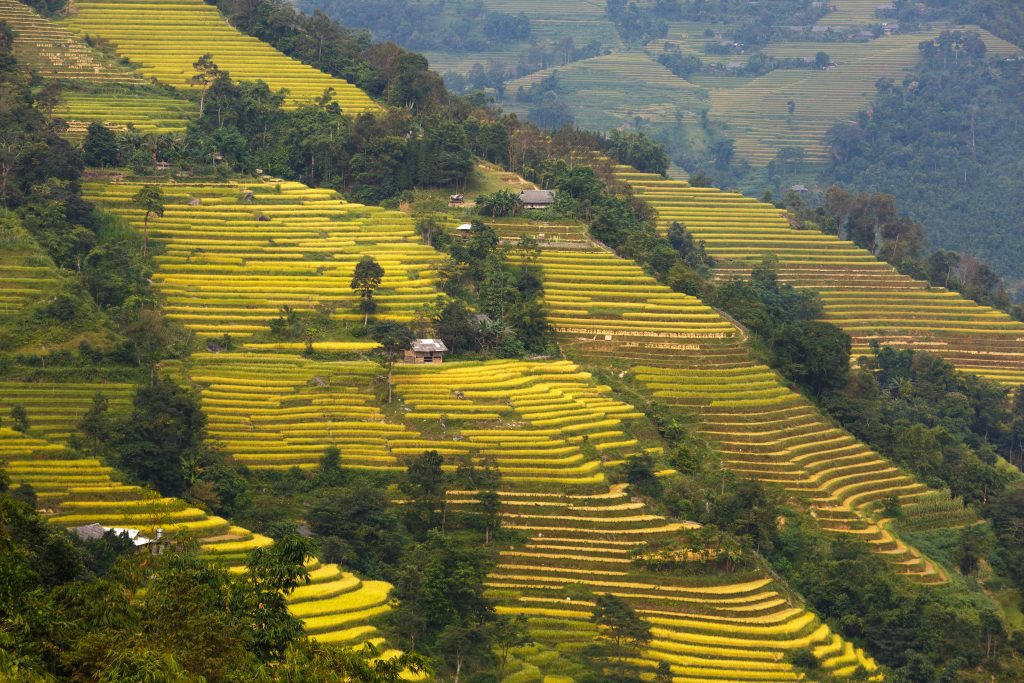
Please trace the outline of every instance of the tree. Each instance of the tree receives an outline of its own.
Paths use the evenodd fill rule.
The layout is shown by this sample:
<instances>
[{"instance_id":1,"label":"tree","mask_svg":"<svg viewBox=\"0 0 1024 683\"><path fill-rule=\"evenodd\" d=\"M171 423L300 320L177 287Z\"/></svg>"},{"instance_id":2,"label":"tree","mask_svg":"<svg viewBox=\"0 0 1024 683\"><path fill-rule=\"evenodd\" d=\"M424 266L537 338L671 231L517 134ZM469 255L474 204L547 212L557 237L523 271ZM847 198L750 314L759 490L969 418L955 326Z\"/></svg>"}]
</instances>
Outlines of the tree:
<instances>
[{"instance_id":1,"label":"tree","mask_svg":"<svg viewBox=\"0 0 1024 683\"><path fill-rule=\"evenodd\" d=\"M499 529L501 521L500 513L501 509L501 500L499 494L493 490L483 490L478 493L477 498L479 509L484 522L485 538L485 546L489 544L495 531Z\"/></svg>"},{"instance_id":2,"label":"tree","mask_svg":"<svg viewBox=\"0 0 1024 683\"><path fill-rule=\"evenodd\" d=\"M629 658L636 655L643 646L650 642L652 636L649 624L623 599L611 594L597 595L591 621L597 625L600 638L610 644L613 658L617 661L619 680L625 679L625 668Z\"/></svg>"},{"instance_id":3,"label":"tree","mask_svg":"<svg viewBox=\"0 0 1024 683\"><path fill-rule=\"evenodd\" d=\"M386 379L388 394L387 402L391 403L393 395L393 385L392 376L394 363L398 361L409 347L414 338L413 333L407 325L390 321L376 323L371 329L371 337L381 346L373 352L379 362L385 367L387 372Z\"/></svg>"},{"instance_id":4,"label":"tree","mask_svg":"<svg viewBox=\"0 0 1024 683\"><path fill-rule=\"evenodd\" d=\"M211 53L206 53L198 58L193 64L195 73L189 80L189 84L201 87L200 96L200 118L204 115L206 93L207 89L222 72L213 61Z\"/></svg>"},{"instance_id":5,"label":"tree","mask_svg":"<svg viewBox=\"0 0 1024 683\"><path fill-rule=\"evenodd\" d=\"M342 471L341 456L341 450L336 446L332 445L325 449L319 464L318 480L323 483L328 484L338 483L344 480L346 474Z\"/></svg>"},{"instance_id":6,"label":"tree","mask_svg":"<svg viewBox=\"0 0 1024 683\"><path fill-rule=\"evenodd\" d=\"M845 383L849 370L849 360L851 349L851 339L845 331L830 323L812 321L794 323L783 328L774 345L774 365L787 376L802 384L818 395L829 389L841 387Z\"/></svg>"},{"instance_id":7,"label":"tree","mask_svg":"<svg viewBox=\"0 0 1024 683\"><path fill-rule=\"evenodd\" d=\"M499 653L498 681L504 680L504 674L510 652L512 648L524 646L532 642L528 629L528 623L525 615L519 614L514 617L499 615L495 621L493 629L493 642Z\"/></svg>"},{"instance_id":8,"label":"tree","mask_svg":"<svg viewBox=\"0 0 1024 683\"><path fill-rule=\"evenodd\" d=\"M399 484L399 489L409 500L406 507L406 519L410 532L421 538L430 530L440 526L443 531L445 520L445 508L446 480L442 467L444 458L435 450L428 450L410 460L407 464L405 476Z\"/></svg>"},{"instance_id":9,"label":"tree","mask_svg":"<svg viewBox=\"0 0 1024 683\"><path fill-rule=\"evenodd\" d=\"M980 526L967 526L962 529L956 554L957 565L962 575L968 576L976 574L979 568L981 560L985 558L991 550L991 538L988 530Z\"/></svg>"},{"instance_id":10,"label":"tree","mask_svg":"<svg viewBox=\"0 0 1024 683\"><path fill-rule=\"evenodd\" d=\"M308 639L298 639L290 644L282 661L276 664L273 679L275 683L303 683L314 680L320 683L400 683L407 680L405 673L422 674L428 679L432 671L426 658L414 653L405 653L395 656L381 657L381 652L368 641L359 649L324 644Z\"/></svg>"},{"instance_id":11,"label":"tree","mask_svg":"<svg viewBox=\"0 0 1024 683\"><path fill-rule=\"evenodd\" d=\"M376 309L376 303L373 299L374 292L380 285L385 272L373 256L364 255L356 265L351 282L351 287L358 295L360 299L360 309L364 314L364 326L368 320L368 315Z\"/></svg>"},{"instance_id":12,"label":"tree","mask_svg":"<svg viewBox=\"0 0 1024 683\"><path fill-rule=\"evenodd\" d=\"M10 410L9 414L12 421L12 429L25 434L29 428L29 422L27 412L23 405L19 404L15 404Z\"/></svg>"},{"instance_id":13,"label":"tree","mask_svg":"<svg viewBox=\"0 0 1024 683\"><path fill-rule=\"evenodd\" d=\"M818 51L815 56L815 64L816 68L820 69L824 69L828 67L831 63L831 59L827 52L822 51Z\"/></svg>"},{"instance_id":14,"label":"tree","mask_svg":"<svg viewBox=\"0 0 1024 683\"><path fill-rule=\"evenodd\" d=\"M519 198L519 194L507 189L500 189L493 193L489 194L483 194L476 197L475 202L478 211L481 215L499 217L515 215L519 212L521 206L521 202Z\"/></svg>"},{"instance_id":15,"label":"tree","mask_svg":"<svg viewBox=\"0 0 1024 683\"><path fill-rule=\"evenodd\" d=\"M162 379L154 383L140 387L133 398L133 409L115 444L121 467L142 482L148 483L166 496L182 496L186 486L184 463L198 455L205 436L206 418L194 396L169 379Z\"/></svg>"},{"instance_id":16,"label":"tree","mask_svg":"<svg viewBox=\"0 0 1024 683\"><path fill-rule=\"evenodd\" d=\"M314 495L306 518L312 531L324 539L324 559L339 563L372 577L382 576L388 567L394 566L399 561L408 539L401 520L392 508L387 493L366 481L355 477L350 483L323 489Z\"/></svg>"},{"instance_id":17,"label":"tree","mask_svg":"<svg viewBox=\"0 0 1024 683\"><path fill-rule=\"evenodd\" d=\"M158 186L152 185L143 185L133 197L133 204L144 211L143 250L143 258L148 254L148 221L151 216L162 217L165 209L163 192Z\"/></svg>"},{"instance_id":18,"label":"tree","mask_svg":"<svg viewBox=\"0 0 1024 683\"><path fill-rule=\"evenodd\" d=\"M111 426L111 419L109 415L109 403L104 394L97 392L93 397L91 406L83 416L79 424L79 429L90 439L93 455L99 455L100 444L105 442L110 438Z\"/></svg>"},{"instance_id":19,"label":"tree","mask_svg":"<svg viewBox=\"0 0 1024 683\"><path fill-rule=\"evenodd\" d=\"M120 159L120 152L114 132L98 121L94 121L88 126L83 145L83 159L87 166L103 167L116 166Z\"/></svg>"},{"instance_id":20,"label":"tree","mask_svg":"<svg viewBox=\"0 0 1024 683\"><path fill-rule=\"evenodd\" d=\"M310 575L306 561L313 553L314 547L313 541L296 535L291 535L277 540L273 545L252 551L247 562L247 571L243 573L235 591L238 598L235 608L245 613L251 623L249 635L255 650L262 658L276 659L281 657L289 643L303 634L303 624L288 611L287 598L298 586L310 583Z\"/></svg>"},{"instance_id":21,"label":"tree","mask_svg":"<svg viewBox=\"0 0 1024 683\"><path fill-rule=\"evenodd\" d=\"M434 320L438 336L445 341L450 353L456 354L468 351L478 351L480 347L476 334L478 326L471 312L463 300L454 298L446 301Z\"/></svg>"},{"instance_id":22,"label":"tree","mask_svg":"<svg viewBox=\"0 0 1024 683\"><path fill-rule=\"evenodd\" d=\"M477 545L434 530L429 533L424 542L413 547L404 557L395 584L395 598L399 601L392 618L410 649L437 653L436 661L445 664L450 674L461 676L474 663L491 659L492 625L496 616L493 607L484 594L487 571L487 556Z\"/></svg>"}]
</instances>

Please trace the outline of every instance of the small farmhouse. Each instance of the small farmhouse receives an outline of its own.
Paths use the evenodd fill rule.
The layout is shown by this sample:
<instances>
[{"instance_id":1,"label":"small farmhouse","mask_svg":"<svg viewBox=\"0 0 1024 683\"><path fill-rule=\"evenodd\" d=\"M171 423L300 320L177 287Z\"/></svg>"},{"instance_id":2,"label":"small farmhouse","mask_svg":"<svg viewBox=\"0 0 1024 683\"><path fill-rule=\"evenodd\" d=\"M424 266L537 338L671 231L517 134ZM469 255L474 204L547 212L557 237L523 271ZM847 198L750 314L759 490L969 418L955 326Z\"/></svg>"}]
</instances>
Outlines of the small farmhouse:
<instances>
[{"instance_id":1,"label":"small farmhouse","mask_svg":"<svg viewBox=\"0 0 1024 683\"><path fill-rule=\"evenodd\" d=\"M449 351L441 339L416 339L411 343L409 349L405 350L404 359L406 363L441 363L443 359L443 354Z\"/></svg>"},{"instance_id":2,"label":"small farmhouse","mask_svg":"<svg viewBox=\"0 0 1024 683\"><path fill-rule=\"evenodd\" d=\"M456 233L463 237L467 237L471 234L472 230L472 225L469 223L463 223L456 227Z\"/></svg>"},{"instance_id":3,"label":"small farmhouse","mask_svg":"<svg viewBox=\"0 0 1024 683\"><path fill-rule=\"evenodd\" d=\"M554 203L554 191L550 190L525 190L520 193L519 199L525 209L543 209L548 208Z\"/></svg>"}]
</instances>

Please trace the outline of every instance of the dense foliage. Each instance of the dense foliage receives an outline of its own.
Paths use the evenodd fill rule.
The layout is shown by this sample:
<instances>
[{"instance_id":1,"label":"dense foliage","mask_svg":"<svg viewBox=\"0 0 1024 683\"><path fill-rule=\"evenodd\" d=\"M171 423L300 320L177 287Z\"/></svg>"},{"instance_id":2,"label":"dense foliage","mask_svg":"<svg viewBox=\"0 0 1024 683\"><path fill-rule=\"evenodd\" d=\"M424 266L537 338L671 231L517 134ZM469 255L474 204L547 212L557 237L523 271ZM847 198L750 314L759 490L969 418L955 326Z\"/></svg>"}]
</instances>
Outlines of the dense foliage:
<instances>
[{"instance_id":1,"label":"dense foliage","mask_svg":"<svg viewBox=\"0 0 1024 683\"><path fill-rule=\"evenodd\" d=\"M490 352L509 357L521 356L525 353L548 353L552 351L553 334L543 302L543 284L538 263L539 249L535 240L527 238L512 246L501 244L496 230L481 221L472 221L468 236L451 239L432 218L420 221L418 228L431 245L450 253L450 258L439 267L443 291L457 298L440 304L434 319L437 331L444 339L451 340L453 352ZM518 196L506 193L513 206L518 206ZM472 314L465 302L472 304L482 315Z\"/></svg>"},{"instance_id":2,"label":"dense foliage","mask_svg":"<svg viewBox=\"0 0 1024 683\"><path fill-rule=\"evenodd\" d=\"M345 190L359 200L376 202L417 185L424 186L448 185L465 182L473 167L472 150L464 125L439 117L428 117L417 121L408 113L396 111L380 117L368 114L352 119L331 102L290 110L282 109L283 95L271 92L264 83L234 83L228 74L218 70L204 92L203 115L190 124L185 137L166 136L158 142L158 158L193 171L226 170L251 174L258 168L275 175L295 178L312 185L323 185ZM116 156L129 159L136 140L128 135L119 137L123 148ZM96 136L91 134L86 143L92 144Z\"/></svg>"},{"instance_id":3,"label":"dense foliage","mask_svg":"<svg viewBox=\"0 0 1024 683\"><path fill-rule=\"evenodd\" d=\"M438 75L428 71L426 61L421 55L407 52L392 43L373 43L368 32L349 29L319 12L309 15L302 14L290 3L283 0L220 0L216 4L240 30L267 42L292 57L355 84L373 96L396 106L414 105L421 109L445 104L451 100Z\"/></svg>"},{"instance_id":4,"label":"dense foliage","mask_svg":"<svg viewBox=\"0 0 1024 683\"><path fill-rule=\"evenodd\" d=\"M746 45L763 45L789 26L811 26L829 11L825 4L806 0L777 0L773 2L739 2L733 0L607 0L606 13L616 26L622 40L629 44L644 44L655 38L663 38L668 31L668 21L688 21L729 24L728 34L733 40Z\"/></svg>"},{"instance_id":5,"label":"dense foliage","mask_svg":"<svg viewBox=\"0 0 1024 683\"><path fill-rule=\"evenodd\" d=\"M829 323L819 321L822 311L820 299L815 292L797 289L791 285L779 283L773 262L767 258L765 263L753 268L749 282L736 279L719 286L711 295L710 301L750 328L767 348L770 364L811 394L817 395L844 385L848 371L851 343L849 336L839 328Z\"/></svg>"},{"instance_id":6,"label":"dense foliage","mask_svg":"<svg viewBox=\"0 0 1024 683\"><path fill-rule=\"evenodd\" d=\"M1014 255L1022 248L1017 208L1024 202L1024 187L1020 182L1024 144L1024 68L1020 61L987 58L983 42L975 35L946 31L934 42L921 43L921 65L900 84L883 79L870 113L862 113L856 124L839 124L828 133L834 160L828 177L857 189L892 193L911 216L926 226L929 240L934 246L967 252L990 263L1000 274L1017 277L1024 273Z\"/></svg>"},{"instance_id":7,"label":"dense foliage","mask_svg":"<svg viewBox=\"0 0 1024 683\"><path fill-rule=\"evenodd\" d=\"M927 0L923 3L909 2L895 2L895 16L902 24L912 28L926 22L948 21L958 24L976 24L996 35L1018 45L1024 44L1024 8L1018 3L999 0Z\"/></svg>"}]
</instances>

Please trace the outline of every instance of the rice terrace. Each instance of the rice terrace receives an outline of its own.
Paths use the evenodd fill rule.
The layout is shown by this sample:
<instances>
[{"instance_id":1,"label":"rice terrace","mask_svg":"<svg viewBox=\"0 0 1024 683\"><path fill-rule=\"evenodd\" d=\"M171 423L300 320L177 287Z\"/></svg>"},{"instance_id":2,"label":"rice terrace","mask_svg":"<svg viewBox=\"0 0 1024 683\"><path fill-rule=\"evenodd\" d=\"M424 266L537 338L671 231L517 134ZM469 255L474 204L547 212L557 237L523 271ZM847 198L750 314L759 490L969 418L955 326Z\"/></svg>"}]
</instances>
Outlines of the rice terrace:
<instances>
[{"instance_id":1,"label":"rice terrace","mask_svg":"<svg viewBox=\"0 0 1024 683\"><path fill-rule=\"evenodd\" d=\"M739 683L773 681L1008 682L1024 680L1024 298L1019 260L1024 140L1024 11L1011 1L634 0L428 2L405 0L0 0L0 680L131 682Z\"/></svg>"}]
</instances>

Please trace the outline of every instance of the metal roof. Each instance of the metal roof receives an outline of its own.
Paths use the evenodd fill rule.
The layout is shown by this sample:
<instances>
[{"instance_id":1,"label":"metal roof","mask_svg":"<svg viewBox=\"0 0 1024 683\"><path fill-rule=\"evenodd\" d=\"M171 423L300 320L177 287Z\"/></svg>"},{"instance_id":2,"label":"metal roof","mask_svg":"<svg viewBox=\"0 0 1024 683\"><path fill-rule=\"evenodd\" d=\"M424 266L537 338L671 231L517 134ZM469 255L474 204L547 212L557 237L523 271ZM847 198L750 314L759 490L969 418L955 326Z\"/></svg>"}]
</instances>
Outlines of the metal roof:
<instances>
[{"instance_id":1,"label":"metal roof","mask_svg":"<svg viewBox=\"0 0 1024 683\"><path fill-rule=\"evenodd\" d=\"M554 192L551 190L523 190L520 195L520 200L526 204L552 203L554 200Z\"/></svg>"},{"instance_id":2,"label":"metal roof","mask_svg":"<svg viewBox=\"0 0 1024 683\"><path fill-rule=\"evenodd\" d=\"M411 344L411 350L415 352L446 352L449 351L441 339L416 339Z\"/></svg>"}]
</instances>

